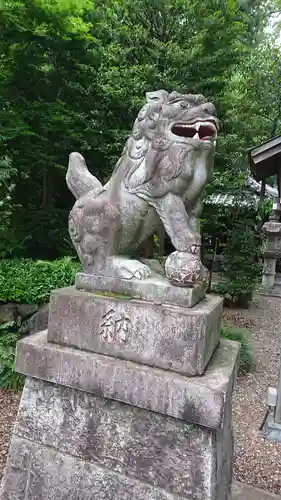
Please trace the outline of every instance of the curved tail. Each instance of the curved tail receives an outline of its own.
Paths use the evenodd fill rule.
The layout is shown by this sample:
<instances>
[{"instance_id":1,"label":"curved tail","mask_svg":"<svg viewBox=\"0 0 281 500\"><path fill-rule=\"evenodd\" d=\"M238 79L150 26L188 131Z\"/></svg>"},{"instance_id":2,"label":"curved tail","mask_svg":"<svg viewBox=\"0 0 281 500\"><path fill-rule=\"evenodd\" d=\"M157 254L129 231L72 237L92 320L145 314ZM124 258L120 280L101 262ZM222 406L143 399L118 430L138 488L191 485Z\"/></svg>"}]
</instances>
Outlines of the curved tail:
<instances>
[{"instance_id":1,"label":"curved tail","mask_svg":"<svg viewBox=\"0 0 281 500\"><path fill-rule=\"evenodd\" d=\"M69 189L77 200L88 193L90 191L96 192L98 194L102 189L102 185L89 171L86 164L85 160L81 154L76 152L70 153L68 168L66 176L66 182Z\"/></svg>"}]
</instances>

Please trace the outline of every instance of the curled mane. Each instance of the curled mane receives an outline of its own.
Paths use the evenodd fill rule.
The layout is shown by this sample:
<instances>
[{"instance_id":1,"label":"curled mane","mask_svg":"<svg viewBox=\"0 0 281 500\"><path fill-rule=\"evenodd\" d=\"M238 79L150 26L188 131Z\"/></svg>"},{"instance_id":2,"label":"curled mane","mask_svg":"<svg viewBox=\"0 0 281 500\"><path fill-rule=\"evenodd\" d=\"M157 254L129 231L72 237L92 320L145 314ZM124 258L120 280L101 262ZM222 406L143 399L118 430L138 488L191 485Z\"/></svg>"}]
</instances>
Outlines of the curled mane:
<instances>
[{"instance_id":1,"label":"curled mane","mask_svg":"<svg viewBox=\"0 0 281 500\"><path fill-rule=\"evenodd\" d=\"M157 140L155 136L156 132L157 123L160 117L162 109L162 104L166 102L169 94L165 91L154 92L147 95L147 103L141 108L135 121L133 127L131 134L127 141L121 156L117 163L113 172L114 176L121 167L125 181L125 185L132 188L130 180L135 172L141 167L143 171L140 182L144 182L150 178L150 172L146 172L146 168L147 164L151 165L151 161L146 161L148 154L153 154L153 150L151 147L155 142L155 146L158 150L159 148L161 140ZM161 92L161 99L159 95ZM155 156L156 151L154 151Z\"/></svg>"},{"instance_id":2,"label":"curled mane","mask_svg":"<svg viewBox=\"0 0 281 500\"><path fill-rule=\"evenodd\" d=\"M135 121L133 127L131 134L127 141L121 157L117 163L113 173L114 177L120 171L124 180L125 185L130 192L137 192L144 184L148 190L149 188L147 184L153 177L156 168L164 155L169 156L166 172L164 180L168 181L173 178L179 175L181 171L181 163L176 164L174 160L173 142L167 136L167 130L164 125L167 124L168 116L162 116L163 110L163 104L172 105L182 101L185 101L195 106L207 100L201 95L182 94L175 92L169 93L163 89L159 91L148 93L146 104L141 108ZM179 161L181 156L177 151Z\"/></svg>"}]
</instances>

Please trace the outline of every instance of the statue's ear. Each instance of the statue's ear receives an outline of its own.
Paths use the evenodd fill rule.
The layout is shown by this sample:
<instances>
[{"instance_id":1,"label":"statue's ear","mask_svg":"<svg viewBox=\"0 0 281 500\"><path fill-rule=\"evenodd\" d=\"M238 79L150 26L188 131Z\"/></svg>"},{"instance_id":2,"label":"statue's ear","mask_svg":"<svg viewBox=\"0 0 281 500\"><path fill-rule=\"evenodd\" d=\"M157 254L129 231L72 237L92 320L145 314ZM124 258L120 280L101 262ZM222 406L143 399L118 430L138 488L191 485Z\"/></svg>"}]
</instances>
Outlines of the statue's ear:
<instances>
[{"instance_id":1,"label":"statue's ear","mask_svg":"<svg viewBox=\"0 0 281 500\"><path fill-rule=\"evenodd\" d=\"M150 92L146 93L147 102L150 103L157 103L161 104L165 102L167 100L168 96L169 95L167 91L163 90L157 90L159 91Z\"/></svg>"}]
</instances>

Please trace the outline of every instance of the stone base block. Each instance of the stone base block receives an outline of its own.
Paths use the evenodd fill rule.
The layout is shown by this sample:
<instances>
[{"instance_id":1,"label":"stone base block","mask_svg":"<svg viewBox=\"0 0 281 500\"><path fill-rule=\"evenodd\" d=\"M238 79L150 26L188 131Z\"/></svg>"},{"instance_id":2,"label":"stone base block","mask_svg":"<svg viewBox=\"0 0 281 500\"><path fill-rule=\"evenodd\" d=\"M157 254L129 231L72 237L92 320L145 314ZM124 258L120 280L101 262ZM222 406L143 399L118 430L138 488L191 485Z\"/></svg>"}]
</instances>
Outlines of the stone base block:
<instances>
[{"instance_id":1,"label":"stone base block","mask_svg":"<svg viewBox=\"0 0 281 500\"><path fill-rule=\"evenodd\" d=\"M208 296L198 304L191 309L169 304L156 304L149 301L139 300L123 297L109 296L77 290L73 287L52 291L50 302L48 332L48 341L62 345L74 346L85 350L112 356L166 369L170 369L190 376L202 375L219 342L222 311L222 299L217 296Z\"/></svg>"},{"instance_id":2,"label":"stone base block","mask_svg":"<svg viewBox=\"0 0 281 500\"><path fill-rule=\"evenodd\" d=\"M204 298L206 290L206 285L202 283L197 284L190 288L175 286L165 277L164 270L159 263L154 265L147 261L151 268L152 273L151 277L144 280L139 280L135 279L129 280L117 278L110 278L97 276L84 273L77 273L75 283L76 289L94 292L109 292L117 294L123 294L133 298L151 301L159 304L164 303L179 305L190 308Z\"/></svg>"},{"instance_id":3,"label":"stone base block","mask_svg":"<svg viewBox=\"0 0 281 500\"><path fill-rule=\"evenodd\" d=\"M225 409L225 402L232 389L234 381L239 344L226 340L222 341L206 371L203 376L191 378L176 373L99 354L87 352L72 348L55 345L47 342L47 332L45 331L19 341L17 345L17 356L16 367L17 371L27 376L40 379L87 392L166 415L182 420L192 422L211 429L220 429L223 425Z\"/></svg>"},{"instance_id":4,"label":"stone base block","mask_svg":"<svg viewBox=\"0 0 281 500\"><path fill-rule=\"evenodd\" d=\"M223 424L221 429L213 430L147 410L135 407L92 394L35 379L27 379L24 389L0 492L0 500L191 500L227 500L230 491L232 465L231 402L232 382L226 395L222 408Z\"/></svg>"},{"instance_id":5,"label":"stone base block","mask_svg":"<svg viewBox=\"0 0 281 500\"><path fill-rule=\"evenodd\" d=\"M266 420L264 428L265 434L267 438L269 440L281 443L281 424L275 422L274 418L272 414L269 414Z\"/></svg>"}]
</instances>

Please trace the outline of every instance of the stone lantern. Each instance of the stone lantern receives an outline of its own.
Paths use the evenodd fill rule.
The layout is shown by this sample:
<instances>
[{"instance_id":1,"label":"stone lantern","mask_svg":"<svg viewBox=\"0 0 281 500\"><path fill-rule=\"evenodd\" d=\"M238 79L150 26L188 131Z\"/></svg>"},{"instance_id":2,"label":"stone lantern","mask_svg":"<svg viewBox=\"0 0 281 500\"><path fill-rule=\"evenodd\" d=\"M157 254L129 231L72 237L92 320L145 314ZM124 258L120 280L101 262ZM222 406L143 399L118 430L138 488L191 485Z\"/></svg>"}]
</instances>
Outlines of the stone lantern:
<instances>
[{"instance_id":1,"label":"stone lantern","mask_svg":"<svg viewBox=\"0 0 281 500\"><path fill-rule=\"evenodd\" d=\"M265 240L263 248L263 255L264 259L262 279L262 284L264 287L269 289L275 287L276 271L276 265L277 259L281 258L281 222L270 220L264 224L262 229L265 234Z\"/></svg>"},{"instance_id":2,"label":"stone lantern","mask_svg":"<svg viewBox=\"0 0 281 500\"><path fill-rule=\"evenodd\" d=\"M277 179L279 198L274 202L272 213L268 222L264 224L262 229L265 235L265 239L263 247L263 253L264 261L263 268L262 285L269 290L275 286L276 274L276 265L277 259L281 258L281 224L280 220L281 212L280 196L281 178L280 172L281 168L281 136L273 138L266 142L254 148L249 151L249 159L251 170L256 180L265 182L266 178L276 175Z\"/></svg>"}]
</instances>

